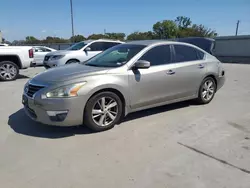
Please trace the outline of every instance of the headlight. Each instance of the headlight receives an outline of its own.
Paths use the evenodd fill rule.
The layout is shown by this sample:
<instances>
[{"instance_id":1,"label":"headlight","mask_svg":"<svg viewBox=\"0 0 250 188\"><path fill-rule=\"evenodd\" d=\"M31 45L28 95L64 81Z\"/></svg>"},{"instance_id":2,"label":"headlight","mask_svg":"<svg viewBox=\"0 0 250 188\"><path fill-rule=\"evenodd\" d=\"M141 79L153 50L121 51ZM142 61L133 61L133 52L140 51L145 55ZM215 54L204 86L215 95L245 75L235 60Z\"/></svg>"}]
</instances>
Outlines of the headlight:
<instances>
[{"instance_id":1,"label":"headlight","mask_svg":"<svg viewBox=\"0 0 250 188\"><path fill-rule=\"evenodd\" d=\"M62 58L66 55L55 55L51 57L50 60L57 60Z\"/></svg>"},{"instance_id":2,"label":"headlight","mask_svg":"<svg viewBox=\"0 0 250 188\"><path fill-rule=\"evenodd\" d=\"M82 86L86 84L86 82L82 82L84 83L78 83L65 86L58 88L47 93L46 92L46 97L49 98L63 98L74 97L78 96L78 95L77 91L78 92Z\"/></svg>"}]
</instances>

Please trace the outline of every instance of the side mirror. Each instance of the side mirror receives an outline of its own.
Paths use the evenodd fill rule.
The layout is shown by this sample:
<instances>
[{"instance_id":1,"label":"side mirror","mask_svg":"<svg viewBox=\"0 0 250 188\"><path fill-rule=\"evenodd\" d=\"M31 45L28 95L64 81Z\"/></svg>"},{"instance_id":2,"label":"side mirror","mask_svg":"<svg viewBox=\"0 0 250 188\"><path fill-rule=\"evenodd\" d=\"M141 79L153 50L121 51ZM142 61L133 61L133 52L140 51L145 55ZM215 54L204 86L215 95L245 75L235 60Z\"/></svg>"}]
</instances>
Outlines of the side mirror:
<instances>
[{"instance_id":1,"label":"side mirror","mask_svg":"<svg viewBox=\"0 0 250 188\"><path fill-rule=\"evenodd\" d=\"M86 47L84 50L84 51L88 52L86 51L91 51L91 48L90 47Z\"/></svg>"},{"instance_id":2,"label":"side mirror","mask_svg":"<svg viewBox=\"0 0 250 188\"><path fill-rule=\"evenodd\" d=\"M138 69L148 69L150 66L150 62L148 61L142 60L137 61L134 65L133 68Z\"/></svg>"}]
</instances>

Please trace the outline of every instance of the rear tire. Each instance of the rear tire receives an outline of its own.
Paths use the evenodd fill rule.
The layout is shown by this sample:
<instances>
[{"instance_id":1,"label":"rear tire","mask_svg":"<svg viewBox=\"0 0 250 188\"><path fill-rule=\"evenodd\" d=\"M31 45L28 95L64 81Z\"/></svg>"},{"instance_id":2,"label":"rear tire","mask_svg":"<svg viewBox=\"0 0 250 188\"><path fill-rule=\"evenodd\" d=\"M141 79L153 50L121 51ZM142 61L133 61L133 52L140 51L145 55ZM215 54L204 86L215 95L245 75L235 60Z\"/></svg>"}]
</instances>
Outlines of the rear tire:
<instances>
[{"instance_id":1,"label":"rear tire","mask_svg":"<svg viewBox=\"0 0 250 188\"><path fill-rule=\"evenodd\" d=\"M14 62L10 61L3 61L1 62L0 63L0 81L12 81L16 79L19 73L19 68Z\"/></svg>"},{"instance_id":2,"label":"rear tire","mask_svg":"<svg viewBox=\"0 0 250 188\"><path fill-rule=\"evenodd\" d=\"M200 104L207 104L211 102L214 97L214 96L216 92L216 86L217 88L215 80L211 77L208 77L204 79L200 87L199 92L198 99L197 97L197 102Z\"/></svg>"},{"instance_id":3,"label":"rear tire","mask_svg":"<svg viewBox=\"0 0 250 188\"><path fill-rule=\"evenodd\" d=\"M91 129L96 132L104 131L113 128L121 119L123 112L123 105L121 100L118 95L112 92L102 92L97 94L90 98L86 105L84 115L84 125L85 125Z\"/></svg>"}]
</instances>

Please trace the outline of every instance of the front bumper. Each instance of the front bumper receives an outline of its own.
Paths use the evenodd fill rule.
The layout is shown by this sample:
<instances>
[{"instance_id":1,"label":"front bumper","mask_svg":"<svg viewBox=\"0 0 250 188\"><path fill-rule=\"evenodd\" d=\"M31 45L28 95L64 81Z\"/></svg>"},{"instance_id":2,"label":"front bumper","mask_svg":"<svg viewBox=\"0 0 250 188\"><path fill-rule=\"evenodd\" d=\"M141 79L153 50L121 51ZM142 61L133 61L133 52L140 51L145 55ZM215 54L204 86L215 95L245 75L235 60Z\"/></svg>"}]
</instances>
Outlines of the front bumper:
<instances>
[{"instance_id":1,"label":"front bumper","mask_svg":"<svg viewBox=\"0 0 250 188\"><path fill-rule=\"evenodd\" d=\"M47 69L59 66L65 65L66 61L65 62L64 58L60 58L62 59L55 60L43 61L43 66Z\"/></svg>"},{"instance_id":2,"label":"front bumper","mask_svg":"<svg viewBox=\"0 0 250 188\"><path fill-rule=\"evenodd\" d=\"M23 101L24 109L26 113L29 117L35 121L48 125L61 126L73 126L82 125L83 123L83 117L84 109L86 102L83 97L80 96L72 98L56 99L41 99L37 100L33 98L28 97L26 94L23 94ZM63 118L59 119L54 117L56 113L59 113L62 112L61 115L63 114Z\"/></svg>"}]
</instances>

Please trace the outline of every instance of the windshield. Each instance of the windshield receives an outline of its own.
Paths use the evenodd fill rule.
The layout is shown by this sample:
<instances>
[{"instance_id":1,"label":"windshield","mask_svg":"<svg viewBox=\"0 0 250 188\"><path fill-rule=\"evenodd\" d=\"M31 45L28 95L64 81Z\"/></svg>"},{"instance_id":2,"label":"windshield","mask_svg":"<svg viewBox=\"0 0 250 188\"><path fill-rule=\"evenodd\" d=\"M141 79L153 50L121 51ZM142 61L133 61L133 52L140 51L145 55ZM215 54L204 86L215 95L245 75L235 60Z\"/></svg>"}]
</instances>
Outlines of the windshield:
<instances>
[{"instance_id":1,"label":"windshield","mask_svg":"<svg viewBox=\"0 0 250 188\"><path fill-rule=\"evenodd\" d=\"M97 55L86 62L85 61L85 65L91 66L104 67L117 67L121 66L125 64L137 54L144 48L147 46L142 45L126 44L122 44L113 47Z\"/></svg>"},{"instance_id":2,"label":"windshield","mask_svg":"<svg viewBox=\"0 0 250 188\"><path fill-rule=\"evenodd\" d=\"M78 43L77 43L67 49L68 50L74 50L72 51L76 50L80 50L81 49L89 43L85 42L80 42Z\"/></svg>"}]
</instances>

